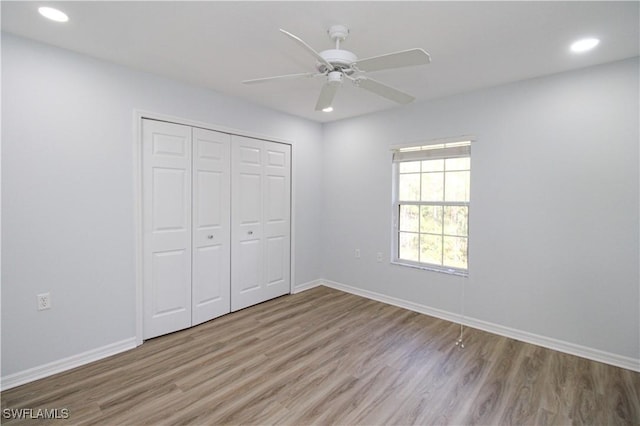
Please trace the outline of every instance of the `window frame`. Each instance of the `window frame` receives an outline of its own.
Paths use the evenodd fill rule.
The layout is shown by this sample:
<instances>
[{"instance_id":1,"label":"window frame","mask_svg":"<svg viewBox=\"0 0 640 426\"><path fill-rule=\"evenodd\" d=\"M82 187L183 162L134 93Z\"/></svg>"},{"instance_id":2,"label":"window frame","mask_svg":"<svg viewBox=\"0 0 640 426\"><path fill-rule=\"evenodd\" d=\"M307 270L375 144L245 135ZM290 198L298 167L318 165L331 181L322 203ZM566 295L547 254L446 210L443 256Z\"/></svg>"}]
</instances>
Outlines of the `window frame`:
<instances>
[{"instance_id":1,"label":"window frame","mask_svg":"<svg viewBox=\"0 0 640 426\"><path fill-rule=\"evenodd\" d=\"M471 198L470 191L469 194L469 201L421 201L399 201L400 167L401 162L421 161L417 159L392 160L392 249L391 264L465 277L469 276L470 254L470 226ZM462 206L467 207L467 268L460 268L399 258L400 222L400 210L402 205L429 206ZM392 146L392 151L394 155L402 150L416 151L429 146L456 144L467 142L469 152L468 156L471 162L471 145L476 139L472 137L466 136L457 138L433 140L426 142L422 141L410 144ZM459 154L449 157L445 156L441 158L460 158ZM471 176L471 163L469 167L469 176ZM441 236L446 236L443 228ZM430 236L437 234L425 233ZM469 181L469 191L472 183ZM418 235L425 234L418 231ZM421 169L420 176L423 173Z\"/></svg>"}]
</instances>

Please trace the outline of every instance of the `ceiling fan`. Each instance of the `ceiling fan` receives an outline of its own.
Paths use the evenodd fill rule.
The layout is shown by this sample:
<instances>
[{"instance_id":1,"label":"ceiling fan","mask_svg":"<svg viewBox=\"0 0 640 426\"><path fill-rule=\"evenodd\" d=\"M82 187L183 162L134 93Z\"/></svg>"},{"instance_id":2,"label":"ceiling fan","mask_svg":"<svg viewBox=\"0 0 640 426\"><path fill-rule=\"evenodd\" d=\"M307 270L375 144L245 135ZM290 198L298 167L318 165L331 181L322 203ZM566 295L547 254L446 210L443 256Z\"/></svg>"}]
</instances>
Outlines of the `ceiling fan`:
<instances>
[{"instance_id":1,"label":"ceiling fan","mask_svg":"<svg viewBox=\"0 0 640 426\"><path fill-rule=\"evenodd\" d=\"M366 90L400 104L406 104L412 102L415 98L408 94L363 75L365 73L389 69L428 64L430 60L429 54L422 49L418 48L409 49L363 59L358 59L354 53L340 48L340 43L346 39L349 33L348 27L342 25L334 25L327 30L329 35L335 42L335 49L324 50L319 53L297 36L282 29L280 31L292 39L309 53L314 56L317 61L315 68L318 72L299 73L247 80L243 81L244 84L250 84L268 82L276 80L299 79L321 77L326 78L315 107L315 111L330 110L335 94L345 79L351 81L355 86Z\"/></svg>"}]
</instances>

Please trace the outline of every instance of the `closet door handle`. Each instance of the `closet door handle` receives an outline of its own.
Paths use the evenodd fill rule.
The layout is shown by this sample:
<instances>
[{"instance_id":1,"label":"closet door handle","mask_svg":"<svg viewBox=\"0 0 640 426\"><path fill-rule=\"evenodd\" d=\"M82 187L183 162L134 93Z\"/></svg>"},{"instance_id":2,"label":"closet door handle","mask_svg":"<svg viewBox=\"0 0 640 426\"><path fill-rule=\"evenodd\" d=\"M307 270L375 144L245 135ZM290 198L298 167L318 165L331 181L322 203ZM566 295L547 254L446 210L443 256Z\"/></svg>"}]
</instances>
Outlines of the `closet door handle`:
<instances>
[{"instance_id":1,"label":"closet door handle","mask_svg":"<svg viewBox=\"0 0 640 426\"><path fill-rule=\"evenodd\" d=\"M253 231L248 231L248 235L253 235Z\"/></svg>"},{"instance_id":2,"label":"closet door handle","mask_svg":"<svg viewBox=\"0 0 640 426\"><path fill-rule=\"evenodd\" d=\"M208 235L207 237L208 239L212 239L215 237L212 235Z\"/></svg>"}]
</instances>

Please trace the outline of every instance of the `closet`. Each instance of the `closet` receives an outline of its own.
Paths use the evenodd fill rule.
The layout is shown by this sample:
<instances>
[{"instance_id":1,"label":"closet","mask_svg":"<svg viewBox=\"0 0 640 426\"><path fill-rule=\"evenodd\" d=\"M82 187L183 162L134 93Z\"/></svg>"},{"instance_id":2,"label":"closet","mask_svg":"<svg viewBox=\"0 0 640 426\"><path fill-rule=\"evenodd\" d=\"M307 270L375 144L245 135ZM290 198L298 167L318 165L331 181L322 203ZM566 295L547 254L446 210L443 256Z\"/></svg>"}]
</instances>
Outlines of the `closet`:
<instances>
[{"instance_id":1,"label":"closet","mask_svg":"<svg viewBox=\"0 0 640 426\"><path fill-rule=\"evenodd\" d=\"M142 206L143 240L143 339L150 338L193 326L233 311L289 293L290 287L290 255L291 157L289 145L223 133L179 124L142 119Z\"/></svg>"}]
</instances>

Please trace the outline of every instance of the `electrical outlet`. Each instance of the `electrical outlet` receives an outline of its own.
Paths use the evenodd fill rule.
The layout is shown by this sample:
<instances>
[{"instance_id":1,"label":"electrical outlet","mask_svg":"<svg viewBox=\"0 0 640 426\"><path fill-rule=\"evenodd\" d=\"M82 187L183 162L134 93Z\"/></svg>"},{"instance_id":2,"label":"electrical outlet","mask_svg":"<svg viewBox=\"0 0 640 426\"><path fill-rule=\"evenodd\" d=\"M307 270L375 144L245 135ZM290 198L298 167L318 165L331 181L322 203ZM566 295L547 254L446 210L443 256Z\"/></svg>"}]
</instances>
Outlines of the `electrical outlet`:
<instances>
[{"instance_id":1,"label":"electrical outlet","mask_svg":"<svg viewBox=\"0 0 640 426\"><path fill-rule=\"evenodd\" d=\"M383 256L381 252L378 252L377 255L377 262L382 262L383 258Z\"/></svg>"},{"instance_id":2,"label":"electrical outlet","mask_svg":"<svg viewBox=\"0 0 640 426\"><path fill-rule=\"evenodd\" d=\"M359 259L361 256L360 249L355 249L354 253L355 257L355 258Z\"/></svg>"},{"instance_id":3,"label":"electrical outlet","mask_svg":"<svg viewBox=\"0 0 640 426\"><path fill-rule=\"evenodd\" d=\"M50 293L46 293L38 294L37 297L37 308L39 311L44 310L50 309L51 307L51 302Z\"/></svg>"}]
</instances>

